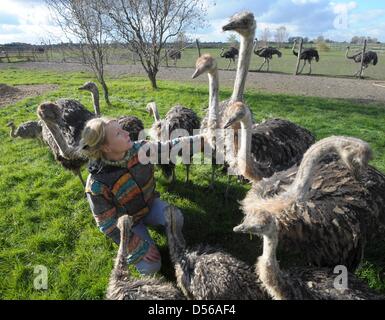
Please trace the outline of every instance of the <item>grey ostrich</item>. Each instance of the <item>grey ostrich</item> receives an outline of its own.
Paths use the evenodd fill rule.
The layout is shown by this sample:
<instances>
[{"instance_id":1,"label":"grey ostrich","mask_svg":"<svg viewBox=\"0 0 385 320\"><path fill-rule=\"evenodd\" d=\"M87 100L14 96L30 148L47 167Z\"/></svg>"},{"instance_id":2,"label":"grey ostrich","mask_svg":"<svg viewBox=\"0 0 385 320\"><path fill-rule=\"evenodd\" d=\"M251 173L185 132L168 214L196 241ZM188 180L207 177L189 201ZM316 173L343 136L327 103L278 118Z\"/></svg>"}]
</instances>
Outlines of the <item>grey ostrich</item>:
<instances>
[{"instance_id":1,"label":"grey ostrich","mask_svg":"<svg viewBox=\"0 0 385 320\"><path fill-rule=\"evenodd\" d=\"M221 50L220 57L222 58L229 59L229 63L227 67L227 71L228 70L232 61L235 65L235 60L237 56L238 58L239 52L239 50L238 49L234 47L230 47L226 52L224 48L221 48Z\"/></svg>"},{"instance_id":2,"label":"grey ostrich","mask_svg":"<svg viewBox=\"0 0 385 320\"><path fill-rule=\"evenodd\" d=\"M362 258L364 248L367 241L381 230L385 224L384 206L385 202L385 176L366 164L370 158L370 149L367 143L355 138L337 137L332 137L323 140L312 146L305 154L300 167L294 166L288 170L276 173L271 177L258 182L254 182L251 190L241 202L241 207L245 215L245 220L261 213L268 212L276 216L280 229L280 241L285 249L300 253L304 261L316 266L328 266L345 265L350 271L354 271L358 266ZM247 121L242 124L241 137L241 146L238 156L238 172L253 181L253 175L259 175L259 164L256 164L250 152L252 141L249 134L250 129L246 130ZM336 158L334 153L338 153L343 163Z\"/></svg>"},{"instance_id":3,"label":"grey ostrich","mask_svg":"<svg viewBox=\"0 0 385 320\"><path fill-rule=\"evenodd\" d=\"M119 218L117 225L120 231L120 243L117 255L115 260L114 267L111 273L106 295L106 299L111 300L179 300L184 299L183 294L175 287L171 283L167 282L162 278L156 278L153 276L143 276L138 279L132 278L129 273L127 261L129 241L131 236L131 229L133 225L133 221L132 216L124 215Z\"/></svg>"},{"instance_id":4,"label":"grey ostrich","mask_svg":"<svg viewBox=\"0 0 385 320\"><path fill-rule=\"evenodd\" d=\"M234 231L258 235L263 237L263 253L258 259L256 265L256 273L262 283L262 285L272 298L276 300L369 300L385 299L381 296L368 287L368 285L351 273L346 273L347 276L345 286L335 286L337 275L332 268L296 267L292 267L281 271L276 251L278 245L280 228L277 216L269 214L261 214L251 217L241 225L234 228Z\"/></svg>"},{"instance_id":5,"label":"grey ostrich","mask_svg":"<svg viewBox=\"0 0 385 320\"><path fill-rule=\"evenodd\" d=\"M174 265L178 287L182 290L186 297L190 299L203 300L238 300L261 299L268 299L266 292L262 288L260 280L251 267L227 253L209 246L202 245L192 249L186 248L184 238L182 233L183 221L183 216L179 209L169 205L165 210L166 222L166 231L168 239L168 243L171 259Z\"/></svg>"},{"instance_id":6,"label":"grey ostrich","mask_svg":"<svg viewBox=\"0 0 385 320\"><path fill-rule=\"evenodd\" d=\"M124 130L130 132L130 139L137 142L139 134L144 128L143 122L135 116L120 116L117 120ZM92 82L86 82L83 86L79 87L79 90L90 91L93 101L94 108L95 112L95 116L99 117L100 115L99 91L96 83Z\"/></svg>"},{"instance_id":7,"label":"grey ostrich","mask_svg":"<svg viewBox=\"0 0 385 320\"><path fill-rule=\"evenodd\" d=\"M42 122L42 132L43 140L47 143L54 155L56 160L66 169L71 171L78 176L84 187L85 183L81 175L81 168L88 160L79 154L76 149L81 138L81 133L87 121L96 116L75 100L61 99L54 103L42 103L37 109L37 113Z\"/></svg>"},{"instance_id":8,"label":"grey ostrich","mask_svg":"<svg viewBox=\"0 0 385 320\"><path fill-rule=\"evenodd\" d=\"M177 60L180 60L182 56L181 51L176 49L170 49L167 54L168 54L168 57L172 59L174 62L174 66L176 66L177 62Z\"/></svg>"},{"instance_id":9,"label":"grey ostrich","mask_svg":"<svg viewBox=\"0 0 385 320\"><path fill-rule=\"evenodd\" d=\"M257 70L259 71L261 70L263 66L267 63L267 72L269 72L269 63L275 54L276 55L280 58L282 57L282 53L277 49L273 47L264 47L258 48L258 40L256 37L255 41L254 50L253 49L254 53L255 54L260 57L264 58L264 60L259 69Z\"/></svg>"},{"instance_id":10,"label":"grey ostrich","mask_svg":"<svg viewBox=\"0 0 385 320\"><path fill-rule=\"evenodd\" d=\"M41 121L28 121L19 125L17 129L13 121L11 121L7 123L7 127L11 127L10 136L13 138L19 137L25 139L35 139L42 140L42 128Z\"/></svg>"},{"instance_id":11,"label":"grey ostrich","mask_svg":"<svg viewBox=\"0 0 385 320\"><path fill-rule=\"evenodd\" d=\"M150 115L154 116L154 122L150 131L150 135L153 140L162 141L166 141L170 139L176 131L174 130L183 130L190 135L194 135L194 130L199 130L200 126L200 120L196 113L191 109L178 105L171 108L162 120L160 117L156 104L153 102L148 104L146 109ZM175 179L175 165L171 163L169 164L162 164L161 168L165 176L169 179L172 177L173 182ZM189 173L190 165L186 163L186 178L185 182L189 182Z\"/></svg>"},{"instance_id":12,"label":"grey ostrich","mask_svg":"<svg viewBox=\"0 0 385 320\"><path fill-rule=\"evenodd\" d=\"M301 74L307 62L309 63L309 74L313 73L312 72L312 61L314 58L316 62L319 62L319 54L317 50L313 48L304 48L301 53L300 60L303 60L304 62L301 70L300 72ZM298 57L298 52L295 51L296 42L297 43L295 39L294 42L292 50L293 54Z\"/></svg>"},{"instance_id":13,"label":"grey ostrich","mask_svg":"<svg viewBox=\"0 0 385 320\"><path fill-rule=\"evenodd\" d=\"M376 52L372 51L366 51L364 55L363 68L364 70L369 67L370 64L373 64L373 66L377 65L378 61L378 56ZM361 63L362 57L362 52L360 52L356 53L351 56L349 56L350 45L349 47L348 45L346 53L346 58L354 60L355 63ZM356 76L361 72L361 69L360 69L353 75Z\"/></svg>"}]
</instances>

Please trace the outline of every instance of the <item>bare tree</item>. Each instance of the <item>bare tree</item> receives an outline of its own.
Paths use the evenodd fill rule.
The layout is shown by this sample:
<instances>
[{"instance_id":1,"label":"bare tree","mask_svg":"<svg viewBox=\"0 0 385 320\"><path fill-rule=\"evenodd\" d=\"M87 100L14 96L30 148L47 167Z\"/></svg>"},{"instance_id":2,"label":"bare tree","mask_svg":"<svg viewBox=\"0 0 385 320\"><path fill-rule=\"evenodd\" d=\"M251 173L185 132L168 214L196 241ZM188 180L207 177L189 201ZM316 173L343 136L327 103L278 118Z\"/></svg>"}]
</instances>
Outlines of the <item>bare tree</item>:
<instances>
[{"instance_id":1,"label":"bare tree","mask_svg":"<svg viewBox=\"0 0 385 320\"><path fill-rule=\"evenodd\" d=\"M281 47L283 42L284 43L287 40L288 36L288 35L286 27L282 26L276 30L275 39L279 47Z\"/></svg>"},{"instance_id":2,"label":"bare tree","mask_svg":"<svg viewBox=\"0 0 385 320\"><path fill-rule=\"evenodd\" d=\"M266 45L267 45L269 40L271 36L271 32L270 32L269 28L265 28L261 33L261 41Z\"/></svg>"},{"instance_id":3,"label":"bare tree","mask_svg":"<svg viewBox=\"0 0 385 320\"><path fill-rule=\"evenodd\" d=\"M173 40L179 34L187 28L197 27L204 22L205 2L201 0L104 0L110 7L110 16L114 26L114 30L118 38L126 43L132 50L138 54L139 59L151 82L153 88L157 90L157 85L156 78L161 60L161 51L166 47L166 43Z\"/></svg>"},{"instance_id":4,"label":"bare tree","mask_svg":"<svg viewBox=\"0 0 385 320\"><path fill-rule=\"evenodd\" d=\"M109 91L105 79L105 71L104 69L106 62L108 47L109 26L108 25L109 19L106 18L106 8L103 0L45 0L55 17L57 22L69 40L74 38L78 41L82 56L82 60L93 72L103 89L105 100L108 105L110 105L109 96Z\"/></svg>"}]
</instances>

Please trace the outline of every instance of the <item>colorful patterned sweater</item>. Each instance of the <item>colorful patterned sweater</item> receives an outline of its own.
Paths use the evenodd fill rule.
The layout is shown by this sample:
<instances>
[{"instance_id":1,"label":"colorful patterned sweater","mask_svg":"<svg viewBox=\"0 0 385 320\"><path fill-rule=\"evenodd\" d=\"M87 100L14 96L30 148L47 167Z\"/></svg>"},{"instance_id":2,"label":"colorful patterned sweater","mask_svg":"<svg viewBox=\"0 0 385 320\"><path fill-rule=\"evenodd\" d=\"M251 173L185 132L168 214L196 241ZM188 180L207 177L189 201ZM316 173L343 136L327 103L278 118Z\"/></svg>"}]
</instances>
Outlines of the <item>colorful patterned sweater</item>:
<instances>
[{"instance_id":1,"label":"colorful patterned sweater","mask_svg":"<svg viewBox=\"0 0 385 320\"><path fill-rule=\"evenodd\" d=\"M134 142L133 146L127 153L124 159L116 162L103 160L91 163L89 167L89 175L87 180L85 192L92 212L99 229L116 243L119 244L120 240L120 232L117 226L117 221L120 216L124 214L128 214L134 217L134 221L137 222L145 216L150 210L151 204L155 198L160 196L155 190L154 168L154 164L142 164L139 160L140 150L144 145L146 148L154 148L159 160L164 154L165 150L169 152L165 146L172 147L179 143L188 143L190 146L197 141L202 139L202 134L190 137L183 137L160 143L161 142L140 141Z\"/></svg>"}]
</instances>

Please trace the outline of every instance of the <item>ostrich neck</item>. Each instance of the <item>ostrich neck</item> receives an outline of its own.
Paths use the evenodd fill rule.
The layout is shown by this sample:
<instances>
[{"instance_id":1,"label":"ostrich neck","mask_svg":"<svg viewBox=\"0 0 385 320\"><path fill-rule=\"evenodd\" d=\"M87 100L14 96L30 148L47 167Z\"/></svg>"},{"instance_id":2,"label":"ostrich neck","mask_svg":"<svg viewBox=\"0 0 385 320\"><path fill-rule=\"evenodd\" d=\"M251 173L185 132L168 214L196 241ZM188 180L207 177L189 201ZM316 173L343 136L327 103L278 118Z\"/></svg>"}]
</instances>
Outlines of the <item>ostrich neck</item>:
<instances>
[{"instance_id":1,"label":"ostrich neck","mask_svg":"<svg viewBox=\"0 0 385 320\"><path fill-rule=\"evenodd\" d=\"M295 49L296 43L294 43L292 50L293 54L296 56L298 56L298 52L295 51Z\"/></svg>"},{"instance_id":2,"label":"ostrich neck","mask_svg":"<svg viewBox=\"0 0 385 320\"><path fill-rule=\"evenodd\" d=\"M310 147L304 155L300 165L298 169L297 174L288 192L292 192L295 198L302 200L309 189L312 183L314 176L315 167L322 158L322 156L330 153L334 151L340 154L343 151L341 143L343 144L345 140L340 138L337 142L327 140L316 144Z\"/></svg>"},{"instance_id":3,"label":"ostrich neck","mask_svg":"<svg viewBox=\"0 0 385 320\"><path fill-rule=\"evenodd\" d=\"M239 173L245 177L250 178L248 172L249 172L248 167L251 161L250 157L251 153L251 138L252 134L251 130L252 126L251 116L245 116L240 122L241 127L240 138L240 146L237 158L238 158L238 163Z\"/></svg>"},{"instance_id":4,"label":"ostrich neck","mask_svg":"<svg viewBox=\"0 0 385 320\"><path fill-rule=\"evenodd\" d=\"M52 123L48 122L45 122L45 123L53 138L58 147L60 152L63 157L70 160L76 158L75 152L76 153L75 149L69 146L68 145L63 136L57 124Z\"/></svg>"},{"instance_id":5,"label":"ostrich neck","mask_svg":"<svg viewBox=\"0 0 385 320\"><path fill-rule=\"evenodd\" d=\"M120 231L121 234L120 239L120 243L117 256L115 262L114 268L115 272L115 274L124 276L126 275L127 267L127 261L128 249L130 237L131 232L129 231L124 227ZM122 273L123 270L123 275Z\"/></svg>"},{"instance_id":6,"label":"ostrich neck","mask_svg":"<svg viewBox=\"0 0 385 320\"><path fill-rule=\"evenodd\" d=\"M10 134L12 138L16 138L17 136L15 132L16 131L16 127L13 125L12 124L10 131L11 129Z\"/></svg>"},{"instance_id":7,"label":"ostrich neck","mask_svg":"<svg viewBox=\"0 0 385 320\"><path fill-rule=\"evenodd\" d=\"M247 36L241 35L240 46L240 52L239 56L236 76L235 81L234 88L231 100L234 101L243 101L243 96L245 85L250 63L251 55L253 48L253 40L255 33L255 29Z\"/></svg>"},{"instance_id":8,"label":"ostrich neck","mask_svg":"<svg viewBox=\"0 0 385 320\"><path fill-rule=\"evenodd\" d=\"M209 82L209 112L208 121L209 125L212 129L217 127L218 113L219 100L219 96L218 89L219 91L218 71L216 70L211 73L208 74Z\"/></svg>"},{"instance_id":9,"label":"ostrich neck","mask_svg":"<svg viewBox=\"0 0 385 320\"><path fill-rule=\"evenodd\" d=\"M276 255L276 251L278 242L278 238L277 234L276 234L268 236L264 235L263 238L263 252L262 257L271 264L277 267L277 271L279 271L279 267Z\"/></svg>"},{"instance_id":10,"label":"ostrich neck","mask_svg":"<svg viewBox=\"0 0 385 320\"><path fill-rule=\"evenodd\" d=\"M152 104L151 107L155 122L157 122L161 120L160 117L157 107L155 104Z\"/></svg>"},{"instance_id":11,"label":"ostrich neck","mask_svg":"<svg viewBox=\"0 0 385 320\"><path fill-rule=\"evenodd\" d=\"M99 93L97 89L95 92L91 92L92 97L93 101L93 105L95 114L98 118L100 115L100 102Z\"/></svg>"}]
</instances>

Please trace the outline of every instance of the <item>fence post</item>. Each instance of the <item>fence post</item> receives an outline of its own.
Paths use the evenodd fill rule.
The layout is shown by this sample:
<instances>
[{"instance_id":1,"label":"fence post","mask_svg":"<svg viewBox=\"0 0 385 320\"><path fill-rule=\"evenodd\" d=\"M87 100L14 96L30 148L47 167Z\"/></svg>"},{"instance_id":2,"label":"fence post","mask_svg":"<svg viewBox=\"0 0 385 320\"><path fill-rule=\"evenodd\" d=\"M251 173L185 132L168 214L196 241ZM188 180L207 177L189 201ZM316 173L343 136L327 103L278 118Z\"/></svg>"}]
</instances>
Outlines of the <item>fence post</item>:
<instances>
[{"instance_id":1,"label":"fence post","mask_svg":"<svg viewBox=\"0 0 385 320\"><path fill-rule=\"evenodd\" d=\"M359 78L362 79L363 68L364 62L364 58L366 51L367 44L367 40L365 38L364 42L361 58L361 64Z\"/></svg>"},{"instance_id":2,"label":"fence post","mask_svg":"<svg viewBox=\"0 0 385 320\"><path fill-rule=\"evenodd\" d=\"M298 71L300 63L300 59L302 51L303 45L303 39L301 38L300 40L298 52L297 62L295 71L294 75L298 75Z\"/></svg>"},{"instance_id":3,"label":"fence post","mask_svg":"<svg viewBox=\"0 0 385 320\"><path fill-rule=\"evenodd\" d=\"M198 52L198 57L202 56L201 55L201 52L199 40L197 38L196 41Z\"/></svg>"}]
</instances>

